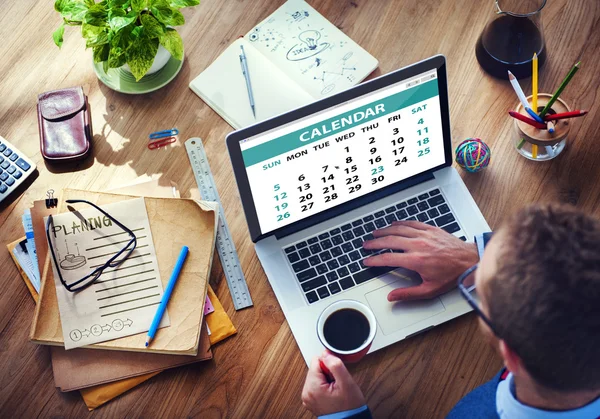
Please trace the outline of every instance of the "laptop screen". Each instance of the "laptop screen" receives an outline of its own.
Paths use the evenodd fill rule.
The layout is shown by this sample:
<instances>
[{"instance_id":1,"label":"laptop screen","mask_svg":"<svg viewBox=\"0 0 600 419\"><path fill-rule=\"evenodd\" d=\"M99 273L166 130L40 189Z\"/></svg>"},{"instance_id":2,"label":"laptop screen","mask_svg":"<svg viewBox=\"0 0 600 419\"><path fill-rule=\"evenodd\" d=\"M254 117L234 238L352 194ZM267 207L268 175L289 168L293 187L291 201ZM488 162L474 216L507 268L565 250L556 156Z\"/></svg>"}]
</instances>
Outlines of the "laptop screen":
<instances>
[{"instance_id":1,"label":"laptop screen","mask_svg":"<svg viewBox=\"0 0 600 419\"><path fill-rule=\"evenodd\" d=\"M240 141L240 148L261 232L265 234L280 228L444 164L445 160L437 70L433 69L378 90L252 137Z\"/></svg>"}]
</instances>

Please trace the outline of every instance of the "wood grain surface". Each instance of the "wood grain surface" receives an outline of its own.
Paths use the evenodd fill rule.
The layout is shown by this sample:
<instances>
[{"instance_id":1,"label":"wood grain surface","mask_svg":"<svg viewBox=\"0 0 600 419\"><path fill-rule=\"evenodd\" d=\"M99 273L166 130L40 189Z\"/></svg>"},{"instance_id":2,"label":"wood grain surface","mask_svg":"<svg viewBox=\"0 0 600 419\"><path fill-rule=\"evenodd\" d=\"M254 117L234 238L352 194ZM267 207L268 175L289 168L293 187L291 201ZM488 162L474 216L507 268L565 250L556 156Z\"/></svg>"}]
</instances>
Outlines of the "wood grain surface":
<instances>
[{"instance_id":1,"label":"wood grain surface","mask_svg":"<svg viewBox=\"0 0 600 419\"><path fill-rule=\"evenodd\" d=\"M208 66L229 44L275 10L284 1L204 0L199 7L183 10L188 23L180 29L185 45L185 61L182 71L170 85L154 93L135 97L119 94L103 86L93 73L91 50L86 50L77 29L67 27L63 49L55 47L50 36L61 21L50 0L0 1L0 134L13 142L38 164L39 176L0 206L0 243L5 244L23 235L20 215L36 199L44 198L48 189L72 188L105 191L145 175L159 176L162 185L174 180L186 198L196 187L182 141L195 135L203 139L255 305L251 309L235 312L219 263L214 264L211 282L240 333L215 348L213 361L166 371L88 415L79 393L60 393L54 386L48 348L30 343L27 338L35 305L5 247L0 252L0 417L197 417L202 418L311 417L301 406L300 393L307 370L289 328L258 261L248 234L224 140L231 128L187 87L189 82ZM547 163L531 162L516 154L511 141L513 122L506 113L518 103L510 84L487 76L479 69L474 52L476 40L492 13L493 0L310 0L310 4L380 61L377 76L441 52L447 57L453 145L468 137L480 137L492 147L491 167L478 174L460 173L492 228L498 226L505 215L530 202L564 201L600 215L599 113L600 95L600 3L593 0L552 0L542 13L549 59L540 71L540 92L552 92L576 60L582 59L582 67L562 96L573 108L590 109L588 116L573 121L567 147L559 158ZM443 417L462 396L494 375L502 364L478 334L476 318L469 314L371 355L350 369L366 395L375 417L437 418ZM41 158L36 117L36 95L45 91L82 84L91 104L94 135L92 157L70 168L48 167ZM146 148L148 133L173 127L180 129L180 140L174 148L151 151ZM529 79L521 81L525 92L530 91Z\"/></svg>"}]
</instances>

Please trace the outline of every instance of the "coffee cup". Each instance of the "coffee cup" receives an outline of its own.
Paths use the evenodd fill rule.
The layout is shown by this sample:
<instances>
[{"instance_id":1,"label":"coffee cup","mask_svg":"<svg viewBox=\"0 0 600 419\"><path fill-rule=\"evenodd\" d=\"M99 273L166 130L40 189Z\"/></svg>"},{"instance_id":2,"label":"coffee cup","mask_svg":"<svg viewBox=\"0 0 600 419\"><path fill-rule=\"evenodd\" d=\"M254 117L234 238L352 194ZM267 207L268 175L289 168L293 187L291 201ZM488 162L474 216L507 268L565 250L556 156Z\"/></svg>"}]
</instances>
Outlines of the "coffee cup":
<instances>
[{"instance_id":1,"label":"coffee cup","mask_svg":"<svg viewBox=\"0 0 600 419\"><path fill-rule=\"evenodd\" d=\"M376 333L377 327L375 316L371 309L364 304L354 300L340 300L329 305L320 315L317 322L317 333L320 341L329 351L346 363L355 363L362 359L370 349Z\"/></svg>"}]
</instances>

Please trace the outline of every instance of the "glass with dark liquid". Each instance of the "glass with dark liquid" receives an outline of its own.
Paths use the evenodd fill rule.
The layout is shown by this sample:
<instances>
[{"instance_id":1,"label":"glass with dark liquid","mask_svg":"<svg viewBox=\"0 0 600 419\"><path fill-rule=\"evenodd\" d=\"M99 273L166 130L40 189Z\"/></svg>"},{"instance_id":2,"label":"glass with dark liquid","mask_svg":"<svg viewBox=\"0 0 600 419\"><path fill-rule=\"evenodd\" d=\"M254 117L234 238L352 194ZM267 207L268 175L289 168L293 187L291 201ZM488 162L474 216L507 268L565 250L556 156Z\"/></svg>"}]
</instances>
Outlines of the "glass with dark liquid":
<instances>
[{"instance_id":1,"label":"glass with dark liquid","mask_svg":"<svg viewBox=\"0 0 600 419\"><path fill-rule=\"evenodd\" d=\"M531 76L533 54L537 53L539 66L542 66L546 58L545 44L542 26L541 13L547 0L495 0L494 15L478 39L476 47L476 55L479 63L486 72L495 77L505 79L507 78L507 71L511 71L517 78L527 78Z\"/></svg>"}]
</instances>

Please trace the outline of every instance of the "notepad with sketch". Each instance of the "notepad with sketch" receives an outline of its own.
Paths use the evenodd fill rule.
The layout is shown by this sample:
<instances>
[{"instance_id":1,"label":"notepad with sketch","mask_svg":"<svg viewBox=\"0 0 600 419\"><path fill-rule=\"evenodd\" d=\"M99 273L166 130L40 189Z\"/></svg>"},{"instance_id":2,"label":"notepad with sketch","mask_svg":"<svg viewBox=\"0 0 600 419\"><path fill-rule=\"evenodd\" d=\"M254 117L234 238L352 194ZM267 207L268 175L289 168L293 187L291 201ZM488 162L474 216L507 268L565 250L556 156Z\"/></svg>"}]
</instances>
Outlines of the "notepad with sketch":
<instances>
[{"instance_id":1,"label":"notepad with sketch","mask_svg":"<svg viewBox=\"0 0 600 419\"><path fill-rule=\"evenodd\" d=\"M239 129L345 90L359 83L377 67L378 61L305 2L301 0L289 0L262 22L227 48L212 64L190 83L190 88L233 127ZM256 119L252 114L245 79L242 73L239 55L241 44L245 49L256 109Z\"/></svg>"},{"instance_id":2,"label":"notepad with sketch","mask_svg":"<svg viewBox=\"0 0 600 419\"><path fill-rule=\"evenodd\" d=\"M80 291L70 293L59 280L58 270L66 284L72 284L102 266L132 240L129 234L96 209L79 204L75 211L54 215L49 231L57 265L52 258L52 265L62 327L65 338L65 349L69 349L140 333L148 330L161 299L163 289L147 213L143 197L105 205L103 209L135 234L137 244L130 256L117 266L106 268L92 285ZM168 315L165 311L160 327L170 326Z\"/></svg>"}]
</instances>

